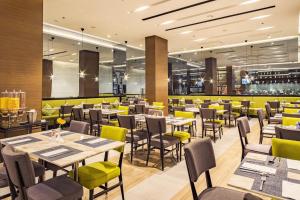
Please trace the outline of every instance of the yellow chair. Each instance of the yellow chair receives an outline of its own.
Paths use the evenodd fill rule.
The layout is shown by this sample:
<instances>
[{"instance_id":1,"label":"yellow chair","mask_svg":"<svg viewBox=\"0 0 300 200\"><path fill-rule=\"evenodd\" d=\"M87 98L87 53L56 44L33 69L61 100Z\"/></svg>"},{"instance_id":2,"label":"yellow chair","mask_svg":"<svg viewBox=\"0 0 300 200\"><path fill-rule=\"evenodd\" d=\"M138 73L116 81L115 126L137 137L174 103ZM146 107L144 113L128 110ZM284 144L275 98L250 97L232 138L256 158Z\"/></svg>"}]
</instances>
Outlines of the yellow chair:
<instances>
[{"instance_id":1,"label":"yellow chair","mask_svg":"<svg viewBox=\"0 0 300 200\"><path fill-rule=\"evenodd\" d=\"M282 125L285 126L296 126L297 123L300 122L300 118L288 117L282 117Z\"/></svg>"},{"instance_id":2,"label":"yellow chair","mask_svg":"<svg viewBox=\"0 0 300 200\"><path fill-rule=\"evenodd\" d=\"M129 106L118 106L118 110L123 112L119 112L118 114L123 115L128 115L129 113ZM113 119L109 121L110 124L114 126L119 126L119 123L117 119Z\"/></svg>"},{"instance_id":3,"label":"yellow chair","mask_svg":"<svg viewBox=\"0 0 300 200\"><path fill-rule=\"evenodd\" d=\"M272 141L272 155L278 157L290 159L296 160L300 160L300 142L298 141L288 140L276 138L273 138Z\"/></svg>"},{"instance_id":4,"label":"yellow chair","mask_svg":"<svg viewBox=\"0 0 300 200\"><path fill-rule=\"evenodd\" d=\"M298 114L300 111L300 109L292 108L285 108L284 111L284 113L291 114Z\"/></svg>"},{"instance_id":5,"label":"yellow chair","mask_svg":"<svg viewBox=\"0 0 300 200\"><path fill-rule=\"evenodd\" d=\"M121 147L114 150L119 151L120 155L118 163L108 161L108 153L110 152L105 152L105 156L104 161L96 162L80 167L79 167L78 171L79 183L86 188L89 189L89 199L92 199L107 193L109 191L119 186L121 190L122 198L124 200L124 194L122 176L122 171L121 173L123 154L124 150L124 146ZM108 126L103 126L101 133L101 138L118 141L125 142L126 135L127 133L127 129L118 127ZM110 187L108 187L107 183L115 178L119 178L119 182ZM99 187L104 190L94 196L94 189ZM73 178L73 170L68 174Z\"/></svg>"},{"instance_id":6,"label":"yellow chair","mask_svg":"<svg viewBox=\"0 0 300 200\"><path fill-rule=\"evenodd\" d=\"M153 104L152 105L156 107L155 109L159 110L163 110L164 109L164 105L163 102L153 102Z\"/></svg>"}]
</instances>

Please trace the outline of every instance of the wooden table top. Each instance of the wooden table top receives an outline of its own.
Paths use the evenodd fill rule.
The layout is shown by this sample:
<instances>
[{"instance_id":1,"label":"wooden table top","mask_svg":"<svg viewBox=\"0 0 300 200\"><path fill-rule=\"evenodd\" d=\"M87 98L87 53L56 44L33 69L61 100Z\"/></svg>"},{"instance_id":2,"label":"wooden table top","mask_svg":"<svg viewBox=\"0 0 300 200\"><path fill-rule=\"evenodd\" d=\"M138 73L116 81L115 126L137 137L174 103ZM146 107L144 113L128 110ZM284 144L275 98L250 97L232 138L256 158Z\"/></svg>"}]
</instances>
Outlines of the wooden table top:
<instances>
[{"instance_id":1,"label":"wooden table top","mask_svg":"<svg viewBox=\"0 0 300 200\"><path fill-rule=\"evenodd\" d=\"M25 144L17 145L12 144L17 151L25 152L29 154L30 157L34 160L42 159L49 162L61 167L67 166L72 164L104 152L120 147L124 145L124 143L119 141L113 141L110 143L104 144L98 147L90 147L86 145L77 143L79 141L85 139L99 139L104 142L106 139L88 135L65 131L71 133L62 137L63 141L59 142L55 141L45 134L50 131L41 132L19 136L0 140L0 144L7 145L10 140L22 139L30 137L39 140L37 141ZM44 157L38 156L35 152L46 150L50 148L55 148L60 146L64 146L80 151L73 155L68 156L60 158L56 160L48 159ZM61 130L61 134L65 133Z\"/></svg>"}]
</instances>

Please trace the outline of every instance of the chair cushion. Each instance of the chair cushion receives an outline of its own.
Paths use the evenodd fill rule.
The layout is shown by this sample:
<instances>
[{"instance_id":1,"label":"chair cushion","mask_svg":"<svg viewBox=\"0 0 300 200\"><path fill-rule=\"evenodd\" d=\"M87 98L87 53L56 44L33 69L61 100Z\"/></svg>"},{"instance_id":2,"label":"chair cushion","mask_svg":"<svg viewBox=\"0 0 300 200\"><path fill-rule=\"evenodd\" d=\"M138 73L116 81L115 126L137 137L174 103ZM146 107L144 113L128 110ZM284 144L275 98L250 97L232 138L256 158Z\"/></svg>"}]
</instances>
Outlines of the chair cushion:
<instances>
[{"instance_id":1,"label":"chair cushion","mask_svg":"<svg viewBox=\"0 0 300 200\"><path fill-rule=\"evenodd\" d=\"M275 135L275 128L273 128L263 127L263 131L262 129L263 134L268 134Z\"/></svg>"},{"instance_id":2,"label":"chair cushion","mask_svg":"<svg viewBox=\"0 0 300 200\"><path fill-rule=\"evenodd\" d=\"M185 131L175 131L174 133L173 131L173 136L176 137L182 142L189 139L191 136L189 135L191 134ZM166 135L168 135L172 136L172 133L166 133Z\"/></svg>"},{"instance_id":3,"label":"chair cushion","mask_svg":"<svg viewBox=\"0 0 300 200\"><path fill-rule=\"evenodd\" d=\"M115 163L107 161L103 162L98 162L92 163L78 168L79 183L85 187L89 189L93 189L119 176L121 171L119 167ZM73 175L73 171L70 172L71 178Z\"/></svg>"},{"instance_id":4,"label":"chair cushion","mask_svg":"<svg viewBox=\"0 0 300 200\"><path fill-rule=\"evenodd\" d=\"M205 122L204 125L205 128L213 128L213 123L211 122ZM217 128L221 127L221 124L217 123L215 123L215 128Z\"/></svg>"},{"instance_id":5,"label":"chair cushion","mask_svg":"<svg viewBox=\"0 0 300 200\"><path fill-rule=\"evenodd\" d=\"M51 106L52 105L50 105L47 103L43 106L42 111L42 115L45 116L50 116L54 114L55 112L54 108L53 110Z\"/></svg>"},{"instance_id":6,"label":"chair cushion","mask_svg":"<svg viewBox=\"0 0 300 200\"><path fill-rule=\"evenodd\" d=\"M268 156L271 152L271 145L257 144L248 144L245 146L246 150L255 152L260 153L267 154Z\"/></svg>"},{"instance_id":7,"label":"chair cushion","mask_svg":"<svg viewBox=\"0 0 300 200\"><path fill-rule=\"evenodd\" d=\"M163 145L165 148L176 144L177 142L178 144L178 138L174 137L175 136L163 135L162 137ZM160 142L160 136L158 135L152 138L151 139L151 146L157 147L159 148L161 147Z\"/></svg>"},{"instance_id":8,"label":"chair cushion","mask_svg":"<svg viewBox=\"0 0 300 200\"><path fill-rule=\"evenodd\" d=\"M225 188L218 187L214 187L204 190L198 197L198 199L205 200L244 200L246 194L238 191Z\"/></svg>"},{"instance_id":9,"label":"chair cushion","mask_svg":"<svg viewBox=\"0 0 300 200\"><path fill-rule=\"evenodd\" d=\"M27 192L29 200L53 200L60 199L58 200L67 199L79 199L81 198L83 194L83 190L81 185L69 178L65 176L59 176L41 183L35 185L27 189Z\"/></svg>"},{"instance_id":10,"label":"chair cushion","mask_svg":"<svg viewBox=\"0 0 300 200\"><path fill-rule=\"evenodd\" d=\"M117 126L118 128L119 124L118 120L109 120L109 123L114 126Z\"/></svg>"}]
</instances>

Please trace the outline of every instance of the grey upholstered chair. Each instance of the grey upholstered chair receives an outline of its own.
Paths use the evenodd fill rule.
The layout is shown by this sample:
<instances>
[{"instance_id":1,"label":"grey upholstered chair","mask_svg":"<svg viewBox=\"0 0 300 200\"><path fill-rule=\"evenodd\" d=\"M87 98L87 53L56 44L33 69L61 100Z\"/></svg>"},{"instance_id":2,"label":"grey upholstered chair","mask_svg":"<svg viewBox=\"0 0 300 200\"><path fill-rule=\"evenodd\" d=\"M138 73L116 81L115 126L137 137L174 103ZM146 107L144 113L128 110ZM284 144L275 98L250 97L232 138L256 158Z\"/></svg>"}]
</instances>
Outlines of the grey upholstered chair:
<instances>
[{"instance_id":1,"label":"grey upholstered chair","mask_svg":"<svg viewBox=\"0 0 300 200\"><path fill-rule=\"evenodd\" d=\"M202 102L207 103L211 103L211 100L210 99L206 99Z\"/></svg>"},{"instance_id":2,"label":"grey upholstered chair","mask_svg":"<svg viewBox=\"0 0 300 200\"><path fill-rule=\"evenodd\" d=\"M275 129L276 137L282 139L292 140L296 141L300 141L300 130L298 129L293 128L285 127L276 126Z\"/></svg>"},{"instance_id":3,"label":"grey upholstered chair","mask_svg":"<svg viewBox=\"0 0 300 200\"><path fill-rule=\"evenodd\" d=\"M73 105L62 105L59 111L59 117L64 118L70 118L69 115L71 115L73 107L75 106Z\"/></svg>"},{"instance_id":4,"label":"grey upholstered chair","mask_svg":"<svg viewBox=\"0 0 300 200\"><path fill-rule=\"evenodd\" d=\"M84 121L84 113L82 108L73 108L72 110L72 114L73 120L80 121Z\"/></svg>"},{"instance_id":5,"label":"grey upholstered chair","mask_svg":"<svg viewBox=\"0 0 300 200\"><path fill-rule=\"evenodd\" d=\"M242 101L241 102L241 106L242 104L241 110L241 114L246 115L248 118L249 116L250 101L248 100L244 100Z\"/></svg>"},{"instance_id":6,"label":"grey upholstered chair","mask_svg":"<svg viewBox=\"0 0 300 200\"><path fill-rule=\"evenodd\" d=\"M143 104L136 104L135 107L135 113L138 114L145 114L145 105Z\"/></svg>"},{"instance_id":7,"label":"grey upholstered chair","mask_svg":"<svg viewBox=\"0 0 300 200\"><path fill-rule=\"evenodd\" d=\"M202 125L202 138L205 137L207 132L211 132L213 133L214 143L216 140L216 133L219 133L219 137L221 140L221 136L223 132L222 128L222 124L217 121L216 109L202 108L200 108L200 114Z\"/></svg>"},{"instance_id":8,"label":"grey upholstered chair","mask_svg":"<svg viewBox=\"0 0 300 200\"><path fill-rule=\"evenodd\" d=\"M248 193L244 193L237 191L225 188L219 187L213 187L210 175L209 170L216 167L216 162L213 147L210 139L206 138L205 139L201 139L186 145L185 150L185 158L188 172L189 176L190 184L194 200L259 200L261 199ZM207 188L198 195L196 188L194 183L198 180L199 176L203 173L205 173L206 177Z\"/></svg>"},{"instance_id":9,"label":"grey upholstered chair","mask_svg":"<svg viewBox=\"0 0 300 200\"><path fill-rule=\"evenodd\" d=\"M252 152L259 153L263 154L270 155L271 151L271 147L270 145L258 144L249 144L248 140L247 135L248 134L251 132L249 122L247 117L242 117L237 120L239 133L241 145L242 147L242 161L245 156L246 156L248 152Z\"/></svg>"},{"instance_id":10,"label":"grey upholstered chair","mask_svg":"<svg viewBox=\"0 0 300 200\"><path fill-rule=\"evenodd\" d=\"M193 100L191 99L185 99L185 104L193 104Z\"/></svg>"},{"instance_id":11,"label":"grey upholstered chair","mask_svg":"<svg viewBox=\"0 0 300 200\"><path fill-rule=\"evenodd\" d=\"M267 103L269 104L271 109L273 109L275 113L279 113L280 109L280 101L268 101Z\"/></svg>"},{"instance_id":12,"label":"grey upholstered chair","mask_svg":"<svg viewBox=\"0 0 300 200\"><path fill-rule=\"evenodd\" d=\"M269 138L275 137L275 124L272 124L264 125L264 114L262 109L258 109L257 111L258 119L260 127L260 137L259 142L261 145L264 137Z\"/></svg>"},{"instance_id":13,"label":"grey upholstered chair","mask_svg":"<svg viewBox=\"0 0 300 200\"><path fill-rule=\"evenodd\" d=\"M172 99L172 105L175 106L179 106L179 99Z\"/></svg>"},{"instance_id":14,"label":"grey upholstered chair","mask_svg":"<svg viewBox=\"0 0 300 200\"><path fill-rule=\"evenodd\" d=\"M13 186L18 189L17 199L41 200L54 199L68 200L73 199L81 199L83 194L83 189L81 185L69 178L65 176L61 176L36 184L35 181L34 169L31 161L27 153L15 152L12 147L7 146L2 149L2 153L7 172L8 172L9 178Z\"/></svg>"},{"instance_id":15,"label":"grey upholstered chair","mask_svg":"<svg viewBox=\"0 0 300 200\"><path fill-rule=\"evenodd\" d=\"M272 112L272 110L269 103L266 103L265 106L267 117L269 125L270 124L279 124L283 121L280 119L278 119L274 117L275 113L273 110Z\"/></svg>"},{"instance_id":16,"label":"grey upholstered chair","mask_svg":"<svg viewBox=\"0 0 300 200\"><path fill-rule=\"evenodd\" d=\"M177 160L178 162L178 150L179 142L178 138L169 135L165 135L166 131L166 119L162 117L163 118L153 117L146 117L146 122L148 134L148 150L147 155L146 166L148 166L149 159L151 150L154 149L159 149L160 151L160 156L162 171L164 170L164 158L165 154L166 154L175 150L176 150ZM177 146L174 150L173 146ZM171 150L167 148L171 147L172 147Z\"/></svg>"},{"instance_id":17,"label":"grey upholstered chair","mask_svg":"<svg viewBox=\"0 0 300 200\"><path fill-rule=\"evenodd\" d=\"M203 103L201 104L201 108L209 108L209 105L212 103L208 102Z\"/></svg>"},{"instance_id":18,"label":"grey upholstered chair","mask_svg":"<svg viewBox=\"0 0 300 200\"><path fill-rule=\"evenodd\" d=\"M119 126L125 128L129 130L129 132L126 136L126 141L131 144L131 156L130 160L132 164L133 156L133 152L134 148L136 150L138 147L143 146L147 143L143 142L147 139L147 132L142 130L137 130L136 127L136 123L135 116L131 115L118 115L118 118ZM140 145L139 142L142 142Z\"/></svg>"},{"instance_id":19,"label":"grey upholstered chair","mask_svg":"<svg viewBox=\"0 0 300 200\"><path fill-rule=\"evenodd\" d=\"M101 110L97 109L93 109L89 110L90 127L90 131L92 135L94 133L95 136L100 136L101 128L102 125L109 125L109 122L107 120L103 119L102 112Z\"/></svg>"},{"instance_id":20,"label":"grey upholstered chair","mask_svg":"<svg viewBox=\"0 0 300 200\"><path fill-rule=\"evenodd\" d=\"M90 123L89 125L89 123L80 121L72 120L70 124L69 131L77 133L85 134L89 134Z\"/></svg>"},{"instance_id":21,"label":"grey upholstered chair","mask_svg":"<svg viewBox=\"0 0 300 200\"><path fill-rule=\"evenodd\" d=\"M223 115L223 117L225 121L225 126L227 123L227 119L229 122L229 127L231 127L231 123L233 120L235 127L236 125L236 121L239 116L239 113L233 112L232 105L231 103L223 103L224 107L224 111L225 109L226 111Z\"/></svg>"},{"instance_id":22,"label":"grey upholstered chair","mask_svg":"<svg viewBox=\"0 0 300 200\"><path fill-rule=\"evenodd\" d=\"M94 108L94 104L83 104L83 109L90 109Z\"/></svg>"}]
</instances>

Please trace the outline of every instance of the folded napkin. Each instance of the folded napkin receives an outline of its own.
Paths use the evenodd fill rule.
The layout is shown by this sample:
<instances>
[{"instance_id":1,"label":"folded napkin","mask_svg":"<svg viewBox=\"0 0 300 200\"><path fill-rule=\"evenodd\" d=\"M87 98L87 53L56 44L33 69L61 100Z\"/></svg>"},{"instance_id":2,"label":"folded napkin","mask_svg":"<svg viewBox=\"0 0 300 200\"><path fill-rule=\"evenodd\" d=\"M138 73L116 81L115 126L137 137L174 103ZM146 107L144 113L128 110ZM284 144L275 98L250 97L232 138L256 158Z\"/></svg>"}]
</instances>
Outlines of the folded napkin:
<instances>
[{"instance_id":1,"label":"folded napkin","mask_svg":"<svg viewBox=\"0 0 300 200\"><path fill-rule=\"evenodd\" d=\"M263 173L274 174L276 173L276 169L274 168L269 167L255 164L246 162L242 164L241 168L243 168L249 170L255 171Z\"/></svg>"},{"instance_id":2,"label":"folded napkin","mask_svg":"<svg viewBox=\"0 0 300 200\"><path fill-rule=\"evenodd\" d=\"M286 198L292 198L290 199L300 200L300 184L293 183L288 181L283 180L282 183L282 196Z\"/></svg>"}]
</instances>

